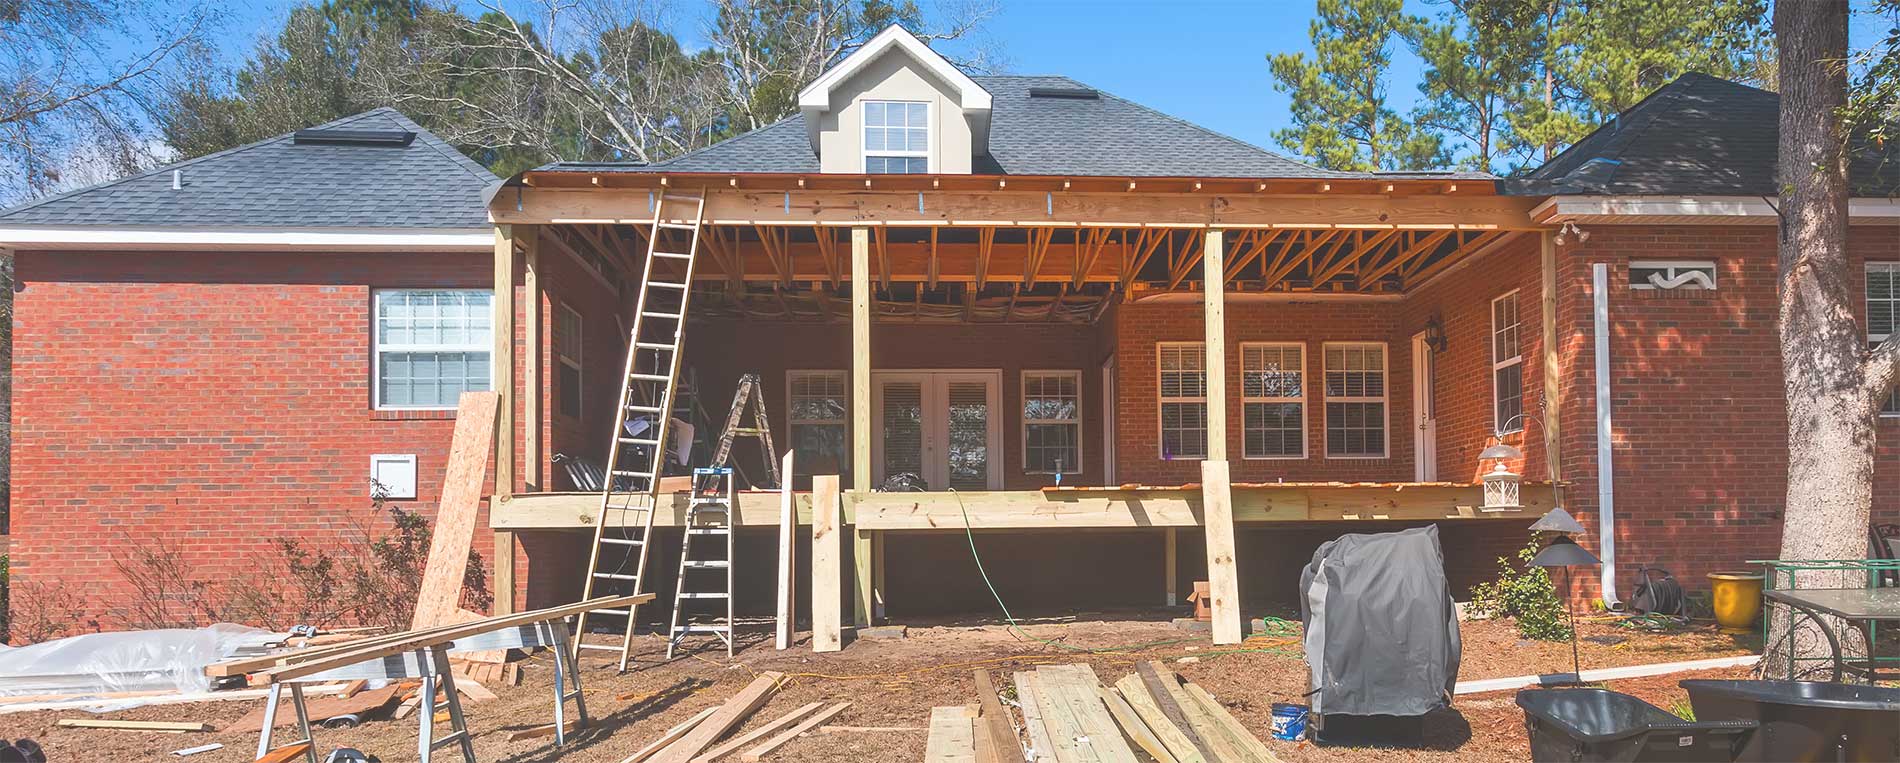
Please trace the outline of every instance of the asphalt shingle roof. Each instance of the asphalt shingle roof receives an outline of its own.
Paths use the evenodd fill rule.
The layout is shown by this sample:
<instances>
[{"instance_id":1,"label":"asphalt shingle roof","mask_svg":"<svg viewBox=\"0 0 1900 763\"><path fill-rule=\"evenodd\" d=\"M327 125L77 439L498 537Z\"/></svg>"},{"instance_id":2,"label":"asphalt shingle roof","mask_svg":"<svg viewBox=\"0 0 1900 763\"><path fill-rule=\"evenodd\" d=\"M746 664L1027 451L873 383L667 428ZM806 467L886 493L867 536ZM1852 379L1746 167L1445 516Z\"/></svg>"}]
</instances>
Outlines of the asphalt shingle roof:
<instances>
[{"instance_id":1,"label":"asphalt shingle roof","mask_svg":"<svg viewBox=\"0 0 1900 763\"><path fill-rule=\"evenodd\" d=\"M145 228L343 228L347 229L476 228L488 226L483 191L499 180L479 164L391 108L384 107L329 122L315 129L398 130L417 134L407 147L295 143L290 133L100 185L35 200L0 212L0 226L111 226ZM182 189L172 189L172 170L182 170Z\"/></svg>"},{"instance_id":2,"label":"asphalt shingle roof","mask_svg":"<svg viewBox=\"0 0 1900 763\"><path fill-rule=\"evenodd\" d=\"M978 174L1137 177L1345 178L1368 177L1365 173L1336 172L1308 165L1102 91L1098 98L1032 97L1032 89L1068 90L1093 89L1071 78L1055 76L979 76L972 78L993 96L988 157L978 157L974 169ZM543 170L582 169L592 172L819 173L819 159L812 151L802 114L794 116L700 150L652 164L552 164ZM1433 177L1491 178L1485 174L1449 173Z\"/></svg>"},{"instance_id":3,"label":"asphalt shingle roof","mask_svg":"<svg viewBox=\"0 0 1900 763\"><path fill-rule=\"evenodd\" d=\"M1692 73L1677 78L1525 177L1499 183L1502 193L1529 196L1564 195L1725 195L1776 196L1779 96L1775 93L1707 75ZM1888 196L1900 191L1900 154L1891 145L1883 150L1862 145L1853 152L1849 174L1856 196Z\"/></svg>"}]
</instances>

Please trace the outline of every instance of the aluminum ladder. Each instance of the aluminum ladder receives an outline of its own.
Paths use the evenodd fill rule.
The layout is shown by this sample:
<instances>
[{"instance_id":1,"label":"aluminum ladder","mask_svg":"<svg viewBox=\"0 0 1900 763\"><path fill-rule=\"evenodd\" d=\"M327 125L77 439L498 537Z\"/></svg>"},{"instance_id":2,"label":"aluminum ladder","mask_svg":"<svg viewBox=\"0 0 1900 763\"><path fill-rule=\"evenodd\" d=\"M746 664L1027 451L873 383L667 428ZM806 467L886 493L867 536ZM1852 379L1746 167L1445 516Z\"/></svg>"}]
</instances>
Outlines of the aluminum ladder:
<instances>
[{"instance_id":1,"label":"aluminum ladder","mask_svg":"<svg viewBox=\"0 0 1900 763\"><path fill-rule=\"evenodd\" d=\"M656 510L665 510L660 489L681 361L681 349L705 206L704 196L665 191L656 196L633 324L630 334L623 379L601 495L583 600L606 595L642 593ZM621 609L603 609L580 614L574 639L577 660L582 649L619 651L619 670L628 669L638 606ZM591 618L621 618L625 626L620 645L583 643Z\"/></svg>"},{"instance_id":2,"label":"aluminum ladder","mask_svg":"<svg viewBox=\"0 0 1900 763\"><path fill-rule=\"evenodd\" d=\"M698 468L694 469L694 484L682 539L666 657L671 660L678 645L689 635L714 635L725 643L728 659L734 657L733 608L733 562L735 558L733 515L735 509L734 470L728 466ZM718 618L715 613L704 613L698 621L684 611L688 604L702 602L724 602L724 618ZM694 544L694 538L724 538L723 555L695 557L694 550L710 544ZM703 573L724 573L718 576Z\"/></svg>"}]
</instances>

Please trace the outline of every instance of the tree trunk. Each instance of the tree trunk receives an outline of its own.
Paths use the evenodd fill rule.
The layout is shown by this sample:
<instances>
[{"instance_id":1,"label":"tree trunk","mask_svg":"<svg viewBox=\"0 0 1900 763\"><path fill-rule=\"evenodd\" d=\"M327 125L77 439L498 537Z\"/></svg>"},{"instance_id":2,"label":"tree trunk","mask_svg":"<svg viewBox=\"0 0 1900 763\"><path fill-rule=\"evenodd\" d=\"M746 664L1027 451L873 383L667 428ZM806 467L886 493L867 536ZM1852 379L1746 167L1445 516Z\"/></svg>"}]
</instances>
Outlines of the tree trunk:
<instances>
[{"instance_id":1,"label":"tree trunk","mask_svg":"<svg viewBox=\"0 0 1900 763\"><path fill-rule=\"evenodd\" d=\"M1807 0L1775 4L1774 23L1780 60L1779 183L1781 194L1779 335L1787 407L1789 464L1780 560L1857 559L1866 557L1875 449L1874 424L1887 383L1874 384L1868 372L1866 335L1855 317L1852 266L1846 251L1848 186L1846 141L1841 111L1846 102L1847 0ZM1786 611L1776 611L1765 666L1772 675L1787 675L1790 656L1824 656L1827 642L1807 624L1790 627ZM1864 573L1814 572L1800 575L1799 588L1864 586Z\"/></svg>"}]
</instances>

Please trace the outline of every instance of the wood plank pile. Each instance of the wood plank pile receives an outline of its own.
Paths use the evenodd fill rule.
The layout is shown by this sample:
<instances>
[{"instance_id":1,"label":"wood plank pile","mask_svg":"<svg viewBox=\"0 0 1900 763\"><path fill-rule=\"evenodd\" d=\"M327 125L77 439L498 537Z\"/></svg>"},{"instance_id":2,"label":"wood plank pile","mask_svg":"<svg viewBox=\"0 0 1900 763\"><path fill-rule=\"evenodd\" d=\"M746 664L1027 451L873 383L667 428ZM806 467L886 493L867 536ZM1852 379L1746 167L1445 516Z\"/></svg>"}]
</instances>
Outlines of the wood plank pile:
<instances>
[{"instance_id":1,"label":"wood plank pile","mask_svg":"<svg viewBox=\"0 0 1900 763\"><path fill-rule=\"evenodd\" d=\"M749 684L723 704L707 708L686 721L669 729L621 763L708 763L727 758L753 763L796 738L813 731L848 707L851 702L838 702L827 707L823 702L809 703L746 733L721 741L766 704L783 679L782 673L768 671L760 674Z\"/></svg>"},{"instance_id":2,"label":"wood plank pile","mask_svg":"<svg viewBox=\"0 0 1900 763\"><path fill-rule=\"evenodd\" d=\"M1148 661L1110 687L1103 684L1090 665L1046 665L1013 674L1015 696L1022 715L1021 735L985 671L977 671L978 705L932 708L925 763L1278 763L1278 759L1203 688L1179 678L1160 664Z\"/></svg>"}]
</instances>

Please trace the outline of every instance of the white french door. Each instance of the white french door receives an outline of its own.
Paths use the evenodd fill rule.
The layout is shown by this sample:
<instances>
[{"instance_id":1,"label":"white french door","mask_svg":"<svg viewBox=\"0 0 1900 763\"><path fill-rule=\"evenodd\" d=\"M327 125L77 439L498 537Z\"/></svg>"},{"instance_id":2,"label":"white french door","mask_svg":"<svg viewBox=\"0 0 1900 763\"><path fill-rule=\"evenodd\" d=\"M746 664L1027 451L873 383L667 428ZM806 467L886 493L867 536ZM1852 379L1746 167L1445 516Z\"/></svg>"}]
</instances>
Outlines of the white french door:
<instances>
[{"instance_id":1,"label":"white french door","mask_svg":"<svg viewBox=\"0 0 1900 763\"><path fill-rule=\"evenodd\" d=\"M881 485L890 475L908 473L921 476L930 490L1000 490L1002 486L1000 371L881 371L873 373L874 400L872 433L874 485Z\"/></svg>"},{"instance_id":2,"label":"white french door","mask_svg":"<svg viewBox=\"0 0 1900 763\"><path fill-rule=\"evenodd\" d=\"M1416 480L1420 482L1433 482L1437 480L1436 459L1436 443L1434 354L1422 331L1412 337L1411 348L1413 387L1414 448Z\"/></svg>"}]
</instances>

